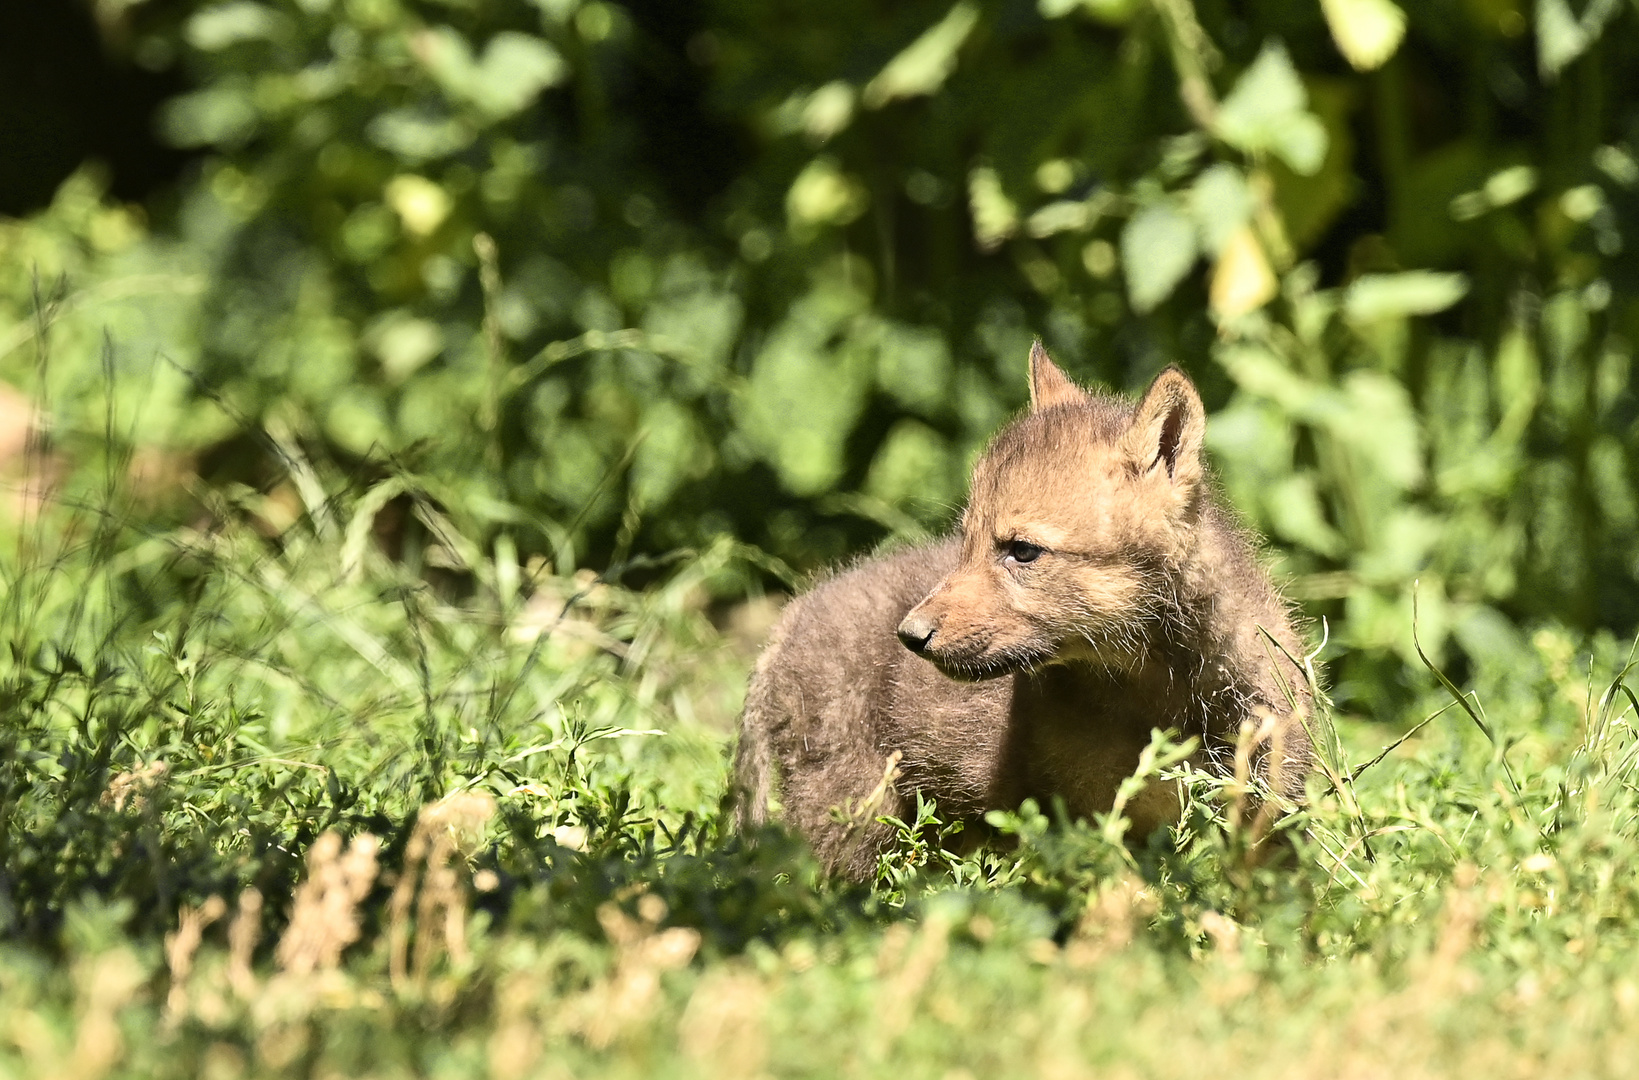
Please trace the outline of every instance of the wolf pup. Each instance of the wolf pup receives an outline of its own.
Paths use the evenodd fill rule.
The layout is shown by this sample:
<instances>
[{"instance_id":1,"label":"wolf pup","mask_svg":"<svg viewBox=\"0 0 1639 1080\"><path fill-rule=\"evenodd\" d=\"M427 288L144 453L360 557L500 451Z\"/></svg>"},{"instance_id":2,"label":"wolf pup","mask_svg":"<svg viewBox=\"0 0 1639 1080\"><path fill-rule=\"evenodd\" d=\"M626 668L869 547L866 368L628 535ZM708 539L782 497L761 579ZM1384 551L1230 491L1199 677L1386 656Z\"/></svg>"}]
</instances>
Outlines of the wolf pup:
<instances>
[{"instance_id":1,"label":"wolf pup","mask_svg":"<svg viewBox=\"0 0 1639 1080\"><path fill-rule=\"evenodd\" d=\"M989 810L1060 797L1075 817L1109 810L1122 779L1132 774L1154 727L1201 737L1200 763L1232 773L1237 739L1247 721L1260 736L1254 770L1284 798L1300 801L1314 755L1303 720L1312 706L1306 677L1290 659L1303 655L1287 606L1259 565L1254 546L1210 489L1202 459L1204 408L1192 381L1175 366L1160 373L1138 404L1083 390L1057 369L1038 341L1030 353L1030 409L996 435L974 470L970 498L957 536L871 560L829 579L789 604L755 670L741 721L736 763L738 818L742 830L765 822L776 779L785 816L833 871L866 878L892 834L878 816L909 817L918 791L935 798L945 818L975 821ZM1177 818L1181 808L1177 788L1155 784L1125 806L1138 836Z\"/></svg>"}]
</instances>

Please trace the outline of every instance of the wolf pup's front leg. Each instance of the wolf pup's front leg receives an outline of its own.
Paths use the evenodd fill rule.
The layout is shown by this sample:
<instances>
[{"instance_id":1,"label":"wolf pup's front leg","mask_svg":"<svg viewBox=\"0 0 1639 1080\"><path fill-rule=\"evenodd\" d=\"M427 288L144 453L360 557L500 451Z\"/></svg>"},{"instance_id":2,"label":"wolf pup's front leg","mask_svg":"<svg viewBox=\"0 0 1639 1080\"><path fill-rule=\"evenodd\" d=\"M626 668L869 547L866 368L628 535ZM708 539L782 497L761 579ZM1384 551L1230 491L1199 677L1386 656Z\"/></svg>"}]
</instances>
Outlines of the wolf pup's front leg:
<instances>
[{"instance_id":1,"label":"wolf pup's front leg","mask_svg":"<svg viewBox=\"0 0 1639 1080\"><path fill-rule=\"evenodd\" d=\"M863 561L790 604L753 676L741 725L736 784L741 827L760 825L777 790L786 821L807 837L828 867L853 877L867 877L892 834L877 818L904 815L918 792L937 798L946 817L975 819L1028 798L1061 799L1075 816L1107 811L1156 727L1202 739L1202 762L1230 773L1243 723L1257 732L1256 769L1281 800L1300 801L1313 757L1304 721L1312 704L1289 609L1258 564L1254 543L1215 498L1201 457L1205 412L1192 382L1175 367L1161 373L1138 403L1082 390L1054 366L1038 342L1030 356L1031 410L999 432L977 464L960 531L941 542ZM1140 833L1177 818L1178 792L1160 785L1127 805Z\"/></svg>"}]
</instances>

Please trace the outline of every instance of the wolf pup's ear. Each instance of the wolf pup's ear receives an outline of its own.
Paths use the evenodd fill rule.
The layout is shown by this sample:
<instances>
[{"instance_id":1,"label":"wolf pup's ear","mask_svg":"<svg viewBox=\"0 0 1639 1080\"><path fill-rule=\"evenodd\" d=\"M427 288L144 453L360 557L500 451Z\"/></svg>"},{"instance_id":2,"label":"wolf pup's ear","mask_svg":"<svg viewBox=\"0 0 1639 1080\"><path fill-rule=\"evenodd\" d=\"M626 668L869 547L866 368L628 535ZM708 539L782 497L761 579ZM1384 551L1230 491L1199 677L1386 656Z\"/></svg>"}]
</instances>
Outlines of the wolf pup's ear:
<instances>
[{"instance_id":1,"label":"wolf pup's ear","mask_svg":"<svg viewBox=\"0 0 1639 1080\"><path fill-rule=\"evenodd\" d=\"M1038 412L1060 405L1078 403L1086 400L1086 393L1068 378L1050 359L1041 341L1037 339L1032 345L1029 356L1029 375L1031 412Z\"/></svg>"},{"instance_id":2,"label":"wolf pup's ear","mask_svg":"<svg viewBox=\"0 0 1639 1080\"><path fill-rule=\"evenodd\" d=\"M1169 366L1153 382L1138 405L1129 429L1121 438L1121 445L1141 474L1157 466L1164 467L1176 486L1187 488L1197 485L1202 477L1201 451L1205 428L1204 406L1194 384L1177 366Z\"/></svg>"}]
</instances>

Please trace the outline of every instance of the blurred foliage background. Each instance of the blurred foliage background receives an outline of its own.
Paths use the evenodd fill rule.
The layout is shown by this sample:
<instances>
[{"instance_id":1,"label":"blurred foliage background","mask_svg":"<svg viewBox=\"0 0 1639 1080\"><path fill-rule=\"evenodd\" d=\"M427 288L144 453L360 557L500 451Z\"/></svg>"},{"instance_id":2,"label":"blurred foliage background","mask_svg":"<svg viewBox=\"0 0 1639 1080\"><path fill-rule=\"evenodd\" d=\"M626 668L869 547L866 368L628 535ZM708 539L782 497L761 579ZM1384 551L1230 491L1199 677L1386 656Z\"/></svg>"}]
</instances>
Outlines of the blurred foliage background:
<instances>
[{"instance_id":1,"label":"blurred foliage background","mask_svg":"<svg viewBox=\"0 0 1639 1080\"><path fill-rule=\"evenodd\" d=\"M288 463L322 458L379 495L378 540L415 571L439 572L439 545L391 502L414 488L500 563L606 568L731 536L802 570L893 536L916 537L953 521L974 454L1025 397L1024 356L1035 335L1080 380L1131 392L1170 361L1192 373L1213 411L1208 443L1224 490L1265 535L1293 596L1331 625L1334 691L1346 710L1371 715L1401 699L1417 679L1412 584L1422 645L1461 672L1467 657L1525 655L1524 625L1631 629L1639 619L1632 343L1637 335L1639 16L1618 0L1197 0L1020 0L833 4L545 0L97 0L89 6L110 66L163 101L150 121L114 83L105 115L151 125L163 174L136 198L93 161L63 179L47 206L0 223L0 379L45 408L58 461L122 461L157 519L197 516L199 485L239 493L273 527L301 511ZM48 126L53 102L11 94L6 115Z\"/></svg>"}]
</instances>

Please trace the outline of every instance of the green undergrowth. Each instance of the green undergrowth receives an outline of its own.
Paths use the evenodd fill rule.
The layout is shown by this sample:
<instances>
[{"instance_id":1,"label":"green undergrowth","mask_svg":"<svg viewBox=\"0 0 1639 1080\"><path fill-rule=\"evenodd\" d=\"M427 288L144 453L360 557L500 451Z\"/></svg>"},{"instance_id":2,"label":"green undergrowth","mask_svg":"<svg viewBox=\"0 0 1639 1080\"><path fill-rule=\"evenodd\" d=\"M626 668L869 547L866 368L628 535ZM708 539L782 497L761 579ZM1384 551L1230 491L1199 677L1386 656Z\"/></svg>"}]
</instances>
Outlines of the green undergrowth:
<instances>
[{"instance_id":1,"label":"green undergrowth","mask_svg":"<svg viewBox=\"0 0 1639 1080\"><path fill-rule=\"evenodd\" d=\"M265 490L196 491L198 518L164 530L123 489L124 461L70 475L47 498L8 505L0 568L0 1077L203 1076L1159 1076L1264 1070L1283 1075L1622 1074L1639 1048L1639 795L1627 648L1542 627L1523 649L1479 663L1460 702L1431 675L1414 715L1339 719L1309 805L1256 845L1261 823L1234 782L1189 776L1189 811L1171 835L1129 839L1120 817L1070 824L1033 805L993 817L994 843L965 849L925 805L869 887L827 880L798 842L773 829L749 844L724 826L727 750L747 671L774 604L754 591L771 566L758 552L728 542L590 573L561 558L521 565L506 541L480 551L457 498L403 473L351 490L286 445L287 480ZM1158 737L1152 770L1175 770L1171 744Z\"/></svg>"}]
</instances>

